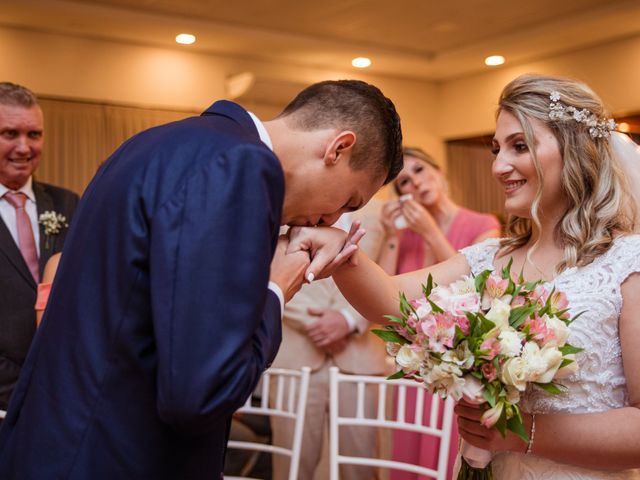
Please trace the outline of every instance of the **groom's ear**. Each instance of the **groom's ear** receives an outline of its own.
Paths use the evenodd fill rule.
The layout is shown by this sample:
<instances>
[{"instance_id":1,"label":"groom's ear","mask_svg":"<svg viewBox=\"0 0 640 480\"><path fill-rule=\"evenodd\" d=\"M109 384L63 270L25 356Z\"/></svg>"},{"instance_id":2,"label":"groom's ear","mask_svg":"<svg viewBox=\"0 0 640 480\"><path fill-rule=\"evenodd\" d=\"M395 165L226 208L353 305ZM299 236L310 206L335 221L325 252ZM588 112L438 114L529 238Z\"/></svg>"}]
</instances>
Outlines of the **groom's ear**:
<instances>
[{"instance_id":1,"label":"groom's ear","mask_svg":"<svg viewBox=\"0 0 640 480\"><path fill-rule=\"evenodd\" d=\"M351 131L341 131L328 143L324 157L324 161L327 166L336 164L345 157L348 159L352 153L352 149L356 143L357 138L355 133Z\"/></svg>"}]
</instances>

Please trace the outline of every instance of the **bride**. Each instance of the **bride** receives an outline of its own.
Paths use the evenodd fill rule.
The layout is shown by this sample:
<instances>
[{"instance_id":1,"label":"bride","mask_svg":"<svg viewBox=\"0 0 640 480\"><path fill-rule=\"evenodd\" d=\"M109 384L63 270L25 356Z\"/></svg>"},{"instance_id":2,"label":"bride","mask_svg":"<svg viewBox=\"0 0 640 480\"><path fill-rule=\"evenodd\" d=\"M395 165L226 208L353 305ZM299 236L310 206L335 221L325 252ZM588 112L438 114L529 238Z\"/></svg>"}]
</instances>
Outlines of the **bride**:
<instances>
[{"instance_id":1,"label":"bride","mask_svg":"<svg viewBox=\"0 0 640 480\"><path fill-rule=\"evenodd\" d=\"M563 381L569 392L554 397L536 389L528 390L521 404L530 440L528 445L510 431L504 440L497 431L480 425L481 408L460 401L456 407L460 436L469 444L495 453L492 462L494 479L640 479L640 273L640 236L633 234L636 208L612 143L620 143L600 99L584 84L568 79L536 75L522 75L506 86L500 97L493 148L494 155L493 173L505 192L505 209L511 215L502 240L492 239L461 250L461 254L427 269L391 277L359 252L353 266L338 267L333 276L346 298L367 318L378 322L384 314L398 314L398 291L404 291L408 298L417 298L429 272L437 283L448 284L466 274L480 272L488 268L502 269L512 257L514 271L522 270L525 280L541 279L567 293L572 315L585 311L570 327L569 343L585 349L575 356L580 369ZM292 232L292 243L313 251L344 242L343 235L331 228L301 229ZM629 165L634 174L639 165Z\"/></svg>"}]
</instances>

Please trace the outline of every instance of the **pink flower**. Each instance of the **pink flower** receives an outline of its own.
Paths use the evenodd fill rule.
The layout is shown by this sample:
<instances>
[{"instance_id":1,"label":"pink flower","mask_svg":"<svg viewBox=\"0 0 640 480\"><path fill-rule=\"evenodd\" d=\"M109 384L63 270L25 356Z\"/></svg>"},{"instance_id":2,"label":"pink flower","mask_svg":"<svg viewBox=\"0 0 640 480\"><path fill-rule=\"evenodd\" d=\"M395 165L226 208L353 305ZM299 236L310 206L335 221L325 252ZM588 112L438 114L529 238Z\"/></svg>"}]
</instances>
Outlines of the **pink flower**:
<instances>
[{"instance_id":1,"label":"pink flower","mask_svg":"<svg viewBox=\"0 0 640 480\"><path fill-rule=\"evenodd\" d=\"M446 351L445 347L452 348L455 334L455 324L454 317L448 312L434 314L428 315L421 324L422 330L428 338L429 343L429 347L432 351L442 353Z\"/></svg>"},{"instance_id":2,"label":"pink flower","mask_svg":"<svg viewBox=\"0 0 640 480\"><path fill-rule=\"evenodd\" d=\"M511 306L515 308L516 307L524 305L526 303L526 299L524 296L520 295L519 295L515 297L514 297L511 302Z\"/></svg>"},{"instance_id":3,"label":"pink flower","mask_svg":"<svg viewBox=\"0 0 640 480\"><path fill-rule=\"evenodd\" d=\"M500 353L500 343L497 337L501 330L497 329L492 330L481 344L480 346L480 350L485 353L479 357L488 360L493 360L494 357Z\"/></svg>"},{"instance_id":4,"label":"pink flower","mask_svg":"<svg viewBox=\"0 0 640 480\"><path fill-rule=\"evenodd\" d=\"M456 323L461 330L464 335L468 336L470 332L470 325L469 321L466 316L456 316L455 319Z\"/></svg>"},{"instance_id":5,"label":"pink flower","mask_svg":"<svg viewBox=\"0 0 640 480\"><path fill-rule=\"evenodd\" d=\"M491 382L497 378L497 370L495 366L491 363L487 363L483 365L482 364L481 371L482 373L485 378L488 382Z\"/></svg>"},{"instance_id":6,"label":"pink flower","mask_svg":"<svg viewBox=\"0 0 640 480\"><path fill-rule=\"evenodd\" d=\"M568 308L569 304L568 298L564 292L558 291L554 291L550 298L551 312L555 313L559 312ZM568 312L561 317L566 318L568 317Z\"/></svg>"},{"instance_id":7,"label":"pink flower","mask_svg":"<svg viewBox=\"0 0 640 480\"><path fill-rule=\"evenodd\" d=\"M532 301L539 304L542 308L544 306L549 296L549 291L542 285L538 285L530 295Z\"/></svg>"},{"instance_id":8,"label":"pink flower","mask_svg":"<svg viewBox=\"0 0 640 480\"><path fill-rule=\"evenodd\" d=\"M486 427L490 428L494 426L500 418L502 414L504 406L504 402L499 402L492 408L484 412L481 418L481 424Z\"/></svg>"},{"instance_id":9,"label":"pink flower","mask_svg":"<svg viewBox=\"0 0 640 480\"><path fill-rule=\"evenodd\" d=\"M544 317L540 317L536 314L533 319L529 318L524 322L524 327L529 326L529 332L533 337L537 344L542 347L547 343L555 338L555 333L553 329L549 327Z\"/></svg>"},{"instance_id":10,"label":"pink flower","mask_svg":"<svg viewBox=\"0 0 640 480\"><path fill-rule=\"evenodd\" d=\"M480 296L475 292L461 295L457 295L450 298L450 302L448 310L457 316L464 316L465 312L478 312L480 309Z\"/></svg>"},{"instance_id":11,"label":"pink flower","mask_svg":"<svg viewBox=\"0 0 640 480\"><path fill-rule=\"evenodd\" d=\"M487 279L485 286L487 292L491 298L498 298L502 297L505 293L509 285L509 279L503 279L493 274L491 274Z\"/></svg>"}]
</instances>

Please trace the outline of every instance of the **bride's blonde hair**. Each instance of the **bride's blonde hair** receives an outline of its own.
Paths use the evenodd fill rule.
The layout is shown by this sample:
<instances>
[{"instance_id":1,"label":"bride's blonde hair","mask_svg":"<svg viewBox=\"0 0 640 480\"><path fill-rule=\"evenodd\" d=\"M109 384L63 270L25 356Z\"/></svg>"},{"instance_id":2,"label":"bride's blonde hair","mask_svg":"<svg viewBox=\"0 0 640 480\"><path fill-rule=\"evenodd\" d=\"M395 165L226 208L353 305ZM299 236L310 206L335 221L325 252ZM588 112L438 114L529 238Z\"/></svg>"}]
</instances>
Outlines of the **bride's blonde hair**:
<instances>
[{"instance_id":1,"label":"bride's blonde hair","mask_svg":"<svg viewBox=\"0 0 640 480\"><path fill-rule=\"evenodd\" d=\"M526 144L531 155L539 181L539 186L531 207L531 219L511 215L505 227L506 238L501 241L501 253L506 254L524 246L532 236L532 221L540 228L539 214L540 200L544 185L544 174L536 154L536 143L533 129L529 119L534 118L544 123L553 133L558 142L563 162L561 176L562 193L567 200L567 209L555 228L554 237L564 250L564 260L555 267L558 273L570 267L586 265L608 250L616 237L632 231L636 212L629 199L627 184L613 155L609 137L593 138L588 125L569 116L553 119L549 117L552 91L559 93L561 103L566 107L572 106L578 110L586 109L596 118L603 120L607 117L602 101L589 87L582 83L571 79L531 74L526 74L518 77L507 85L501 93L497 115L504 110L517 117L522 126Z\"/></svg>"}]
</instances>

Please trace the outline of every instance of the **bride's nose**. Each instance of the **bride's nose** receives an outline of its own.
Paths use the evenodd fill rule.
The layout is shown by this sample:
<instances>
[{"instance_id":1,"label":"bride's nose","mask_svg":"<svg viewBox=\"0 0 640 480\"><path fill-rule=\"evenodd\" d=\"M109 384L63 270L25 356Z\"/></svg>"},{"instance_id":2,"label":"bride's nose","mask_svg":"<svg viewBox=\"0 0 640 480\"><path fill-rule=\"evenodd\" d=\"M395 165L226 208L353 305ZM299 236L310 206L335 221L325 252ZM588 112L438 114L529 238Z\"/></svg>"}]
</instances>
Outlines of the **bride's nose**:
<instances>
[{"instance_id":1,"label":"bride's nose","mask_svg":"<svg viewBox=\"0 0 640 480\"><path fill-rule=\"evenodd\" d=\"M500 152L496 156L494 160L492 165L492 169L493 175L497 178L508 176L514 169L513 165L509 162L506 156Z\"/></svg>"}]
</instances>

